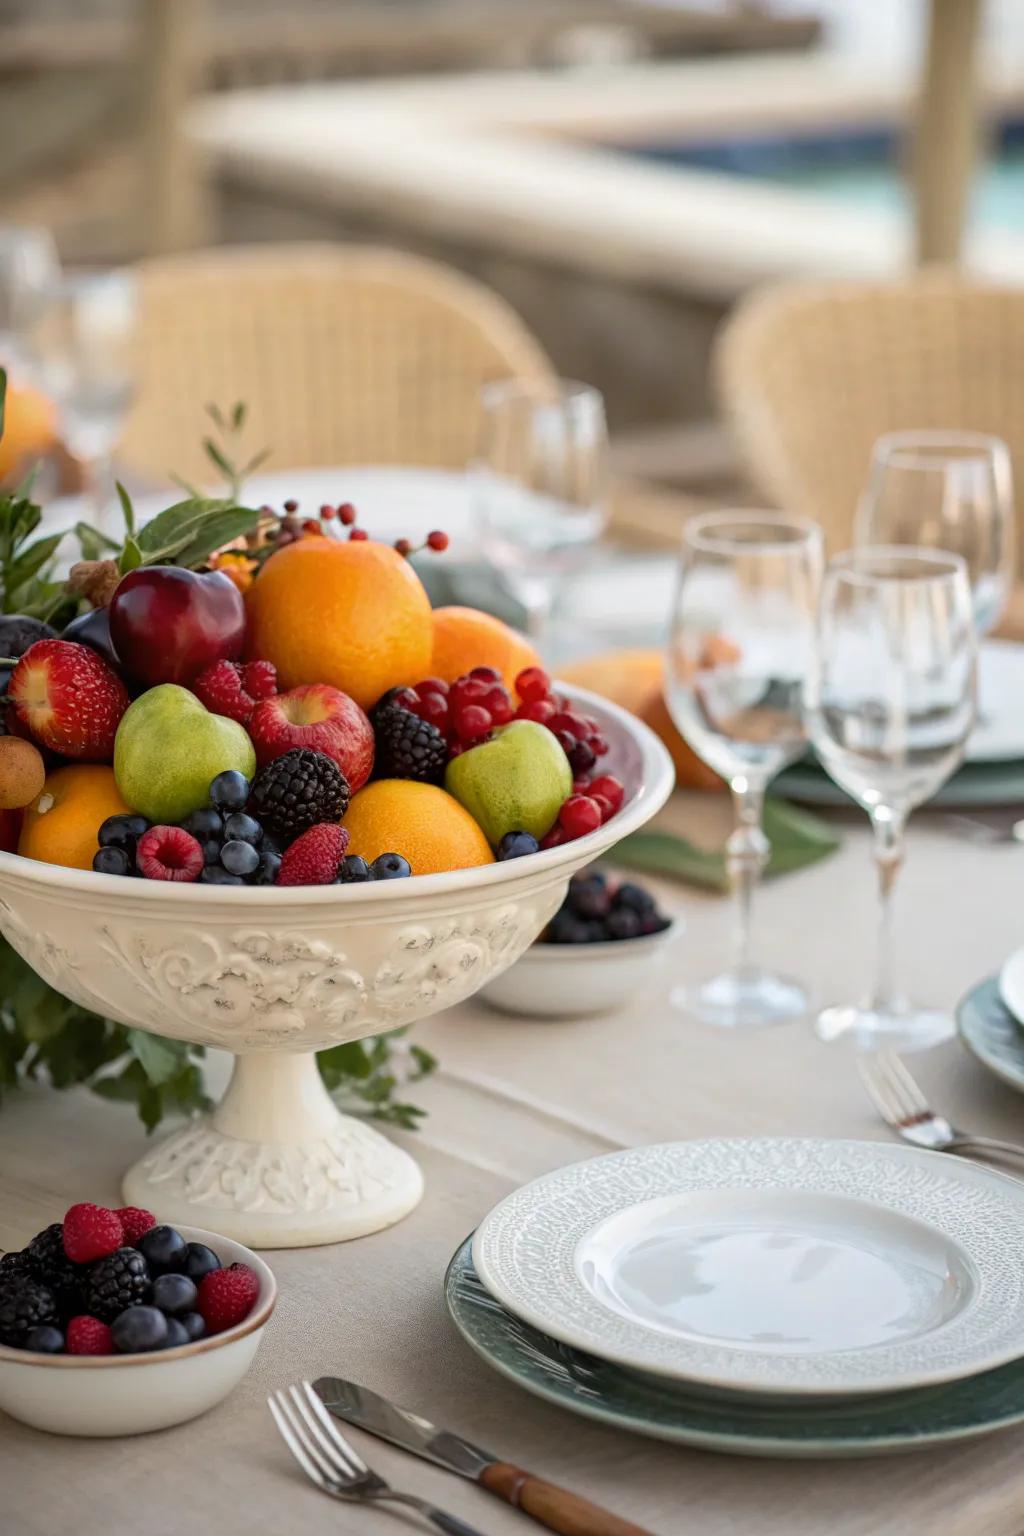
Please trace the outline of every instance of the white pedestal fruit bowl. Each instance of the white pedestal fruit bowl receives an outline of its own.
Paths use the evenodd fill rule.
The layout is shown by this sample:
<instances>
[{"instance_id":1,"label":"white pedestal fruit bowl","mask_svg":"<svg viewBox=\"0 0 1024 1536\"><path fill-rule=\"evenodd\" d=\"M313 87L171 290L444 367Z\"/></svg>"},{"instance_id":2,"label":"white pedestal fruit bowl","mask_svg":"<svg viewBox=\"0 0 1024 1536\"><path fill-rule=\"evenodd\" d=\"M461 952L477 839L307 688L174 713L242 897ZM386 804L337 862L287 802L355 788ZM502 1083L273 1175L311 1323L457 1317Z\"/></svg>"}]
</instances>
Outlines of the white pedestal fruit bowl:
<instances>
[{"instance_id":1,"label":"white pedestal fruit bowl","mask_svg":"<svg viewBox=\"0 0 1024 1536\"><path fill-rule=\"evenodd\" d=\"M0 852L0 932L53 988L102 1016L161 1035L228 1050L236 1057L231 1083L219 1106L156 1144L126 1173L125 1200L155 1210L164 1221L207 1227L253 1247L290 1247L340 1241L380 1229L404 1217L422 1197L422 1175L413 1159L363 1120L339 1112L318 1076L315 1051L406 1025L462 1001L520 957L561 903L570 875L647 821L663 805L674 783L669 755L650 730L630 714L582 690L562 689L600 721L611 748L601 770L618 774L626 789L623 807L607 824L585 837L539 854L483 867L369 885L243 889L126 879L54 866Z\"/></svg>"}]
</instances>

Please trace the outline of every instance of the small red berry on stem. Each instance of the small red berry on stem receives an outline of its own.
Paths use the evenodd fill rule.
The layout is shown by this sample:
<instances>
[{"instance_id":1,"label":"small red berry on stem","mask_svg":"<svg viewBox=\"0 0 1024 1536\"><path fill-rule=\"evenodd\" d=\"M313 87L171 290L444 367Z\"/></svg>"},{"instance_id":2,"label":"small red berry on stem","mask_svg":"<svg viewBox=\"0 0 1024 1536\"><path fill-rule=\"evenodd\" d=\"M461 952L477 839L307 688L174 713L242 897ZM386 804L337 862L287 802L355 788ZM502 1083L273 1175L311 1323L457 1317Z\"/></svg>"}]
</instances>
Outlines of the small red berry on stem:
<instances>
[{"instance_id":1,"label":"small red berry on stem","mask_svg":"<svg viewBox=\"0 0 1024 1536\"><path fill-rule=\"evenodd\" d=\"M624 787L619 779L612 775L603 775L592 779L587 792L596 797L600 796L610 804L613 815L621 808L624 798Z\"/></svg>"},{"instance_id":2,"label":"small red berry on stem","mask_svg":"<svg viewBox=\"0 0 1024 1536\"><path fill-rule=\"evenodd\" d=\"M319 515L322 520L332 520L335 516L335 509L331 504L323 503L319 510Z\"/></svg>"},{"instance_id":3,"label":"small red berry on stem","mask_svg":"<svg viewBox=\"0 0 1024 1536\"><path fill-rule=\"evenodd\" d=\"M353 526L350 530L349 537L350 541L363 541L368 539L368 534L366 530L362 528Z\"/></svg>"},{"instance_id":4,"label":"small red berry on stem","mask_svg":"<svg viewBox=\"0 0 1024 1536\"><path fill-rule=\"evenodd\" d=\"M488 710L479 704L469 703L457 709L454 716L455 729L463 743L475 741L488 733L492 726L492 719Z\"/></svg>"},{"instance_id":5,"label":"small red berry on stem","mask_svg":"<svg viewBox=\"0 0 1024 1536\"><path fill-rule=\"evenodd\" d=\"M404 557L408 557L412 553L413 547L410 540L406 538L400 538L394 542L395 551Z\"/></svg>"},{"instance_id":6,"label":"small red berry on stem","mask_svg":"<svg viewBox=\"0 0 1024 1536\"><path fill-rule=\"evenodd\" d=\"M319 521L315 519L306 519L302 525L303 531L311 535L317 535L321 533L321 529Z\"/></svg>"},{"instance_id":7,"label":"small red berry on stem","mask_svg":"<svg viewBox=\"0 0 1024 1536\"><path fill-rule=\"evenodd\" d=\"M597 829L602 823L601 808L589 795L574 794L565 801L559 813L559 823L570 840L583 836Z\"/></svg>"},{"instance_id":8,"label":"small red berry on stem","mask_svg":"<svg viewBox=\"0 0 1024 1536\"><path fill-rule=\"evenodd\" d=\"M299 505L299 501L293 498L289 498L283 504L285 512L291 514L297 512Z\"/></svg>"},{"instance_id":9,"label":"small red berry on stem","mask_svg":"<svg viewBox=\"0 0 1024 1536\"><path fill-rule=\"evenodd\" d=\"M539 698L520 705L516 713L516 718L530 720L542 724L548 725L558 710L554 701L548 698Z\"/></svg>"},{"instance_id":10,"label":"small red berry on stem","mask_svg":"<svg viewBox=\"0 0 1024 1536\"><path fill-rule=\"evenodd\" d=\"M429 548L438 552L444 552L449 546L449 536L444 532L439 530L435 530L428 533L426 543Z\"/></svg>"},{"instance_id":11,"label":"small red berry on stem","mask_svg":"<svg viewBox=\"0 0 1024 1536\"><path fill-rule=\"evenodd\" d=\"M343 525L348 526L355 524L357 516L356 510L353 504L349 502L340 503L337 509L337 514L339 519Z\"/></svg>"},{"instance_id":12,"label":"small red berry on stem","mask_svg":"<svg viewBox=\"0 0 1024 1536\"><path fill-rule=\"evenodd\" d=\"M551 684L550 679L541 667L534 666L522 670L515 679L515 689L521 701L527 703L549 699ZM555 707L552 702L551 714L555 714Z\"/></svg>"}]
</instances>

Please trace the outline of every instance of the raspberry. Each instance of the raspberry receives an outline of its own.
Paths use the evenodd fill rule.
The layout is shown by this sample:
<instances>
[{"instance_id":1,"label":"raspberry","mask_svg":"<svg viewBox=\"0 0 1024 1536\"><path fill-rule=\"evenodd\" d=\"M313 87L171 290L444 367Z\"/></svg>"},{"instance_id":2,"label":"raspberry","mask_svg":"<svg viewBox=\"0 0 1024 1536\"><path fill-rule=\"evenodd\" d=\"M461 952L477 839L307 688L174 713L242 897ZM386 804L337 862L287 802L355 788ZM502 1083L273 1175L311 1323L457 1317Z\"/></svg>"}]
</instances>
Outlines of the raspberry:
<instances>
[{"instance_id":1,"label":"raspberry","mask_svg":"<svg viewBox=\"0 0 1024 1536\"><path fill-rule=\"evenodd\" d=\"M243 725L247 723L256 702L243 687L240 666L227 660L218 660L200 673L192 683L192 690L211 713L227 717Z\"/></svg>"},{"instance_id":2,"label":"raspberry","mask_svg":"<svg viewBox=\"0 0 1024 1536\"><path fill-rule=\"evenodd\" d=\"M259 1290L258 1276L252 1269L242 1263L233 1263L229 1268L217 1270L205 1276L199 1287L197 1309L205 1321L208 1332L217 1333L237 1325L249 1314L255 1304Z\"/></svg>"},{"instance_id":3,"label":"raspberry","mask_svg":"<svg viewBox=\"0 0 1024 1536\"><path fill-rule=\"evenodd\" d=\"M549 698L551 687L550 677L539 667L534 666L525 669L518 674L515 680L515 689L522 703L538 702Z\"/></svg>"},{"instance_id":4,"label":"raspberry","mask_svg":"<svg viewBox=\"0 0 1024 1536\"><path fill-rule=\"evenodd\" d=\"M602 775L593 779L589 786L588 793L595 797L601 796L610 804L613 815L621 808L624 798L624 788L620 780L612 775Z\"/></svg>"},{"instance_id":5,"label":"raspberry","mask_svg":"<svg viewBox=\"0 0 1024 1536\"><path fill-rule=\"evenodd\" d=\"M601 809L588 795L572 795L564 803L559 813L559 823L565 832L569 840L573 840L597 829L601 824Z\"/></svg>"},{"instance_id":6,"label":"raspberry","mask_svg":"<svg viewBox=\"0 0 1024 1536\"><path fill-rule=\"evenodd\" d=\"M347 830L334 823L321 823L309 828L288 847L283 855L275 884L279 886L319 885L335 883L339 867L347 849L349 838Z\"/></svg>"},{"instance_id":7,"label":"raspberry","mask_svg":"<svg viewBox=\"0 0 1024 1536\"><path fill-rule=\"evenodd\" d=\"M120 1220L114 1211L91 1203L78 1203L69 1208L63 1219L63 1245L66 1256L75 1263L87 1263L115 1252L124 1243L124 1234Z\"/></svg>"},{"instance_id":8,"label":"raspberry","mask_svg":"<svg viewBox=\"0 0 1024 1536\"><path fill-rule=\"evenodd\" d=\"M77 1315L69 1321L66 1331L66 1350L69 1355L105 1355L113 1353L113 1349L110 1326L91 1315Z\"/></svg>"},{"instance_id":9,"label":"raspberry","mask_svg":"<svg viewBox=\"0 0 1024 1536\"><path fill-rule=\"evenodd\" d=\"M141 1236L156 1224L156 1218L152 1213L142 1208L132 1207L118 1208L115 1213L122 1223L124 1244L134 1245Z\"/></svg>"},{"instance_id":10,"label":"raspberry","mask_svg":"<svg viewBox=\"0 0 1024 1536\"><path fill-rule=\"evenodd\" d=\"M136 860L138 871L147 879L181 882L194 882L204 868L204 851L197 839L180 827L158 825L151 828L140 839L137 847Z\"/></svg>"}]
</instances>

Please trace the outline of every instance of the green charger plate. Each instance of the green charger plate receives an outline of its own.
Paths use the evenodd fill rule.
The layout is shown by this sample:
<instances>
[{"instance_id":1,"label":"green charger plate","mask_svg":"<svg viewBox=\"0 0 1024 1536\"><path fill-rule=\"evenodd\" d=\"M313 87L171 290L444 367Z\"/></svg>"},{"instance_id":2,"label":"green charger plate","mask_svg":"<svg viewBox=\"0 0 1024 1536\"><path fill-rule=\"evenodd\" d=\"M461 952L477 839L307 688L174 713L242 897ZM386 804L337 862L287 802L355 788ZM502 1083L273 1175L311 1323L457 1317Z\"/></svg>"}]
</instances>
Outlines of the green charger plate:
<instances>
[{"instance_id":1,"label":"green charger plate","mask_svg":"<svg viewBox=\"0 0 1024 1536\"><path fill-rule=\"evenodd\" d=\"M511 1315L486 1291L473 1269L470 1237L455 1253L445 1277L446 1302L452 1319L467 1343L490 1365L524 1389L571 1412L650 1437L730 1454L784 1458L851 1458L903 1452L975 1438L1024 1421L1024 1359L959 1382L881 1397L851 1399L840 1405L819 1400L812 1403L772 1402L749 1396L693 1392L625 1371L552 1339Z\"/></svg>"},{"instance_id":2,"label":"green charger plate","mask_svg":"<svg viewBox=\"0 0 1024 1536\"><path fill-rule=\"evenodd\" d=\"M928 802L929 806L947 809L1024 804L1024 761L964 764ZM812 760L804 760L783 771L772 783L772 794L820 806L847 806L855 802Z\"/></svg>"},{"instance_id":3,"label":"green charger plate","mask_svg":"<svg viewBox=\"0 0 1024 1536\"><path fill-rule=\"evenodd\" d=\"M960 1035L968 1049L992 1072L1017 1091L1024 1092L1024 1030L1003 1002L1000 994L998 977L991 977L975 986L958 1004L956 1016Z\"/></svg>"}]
</instances>

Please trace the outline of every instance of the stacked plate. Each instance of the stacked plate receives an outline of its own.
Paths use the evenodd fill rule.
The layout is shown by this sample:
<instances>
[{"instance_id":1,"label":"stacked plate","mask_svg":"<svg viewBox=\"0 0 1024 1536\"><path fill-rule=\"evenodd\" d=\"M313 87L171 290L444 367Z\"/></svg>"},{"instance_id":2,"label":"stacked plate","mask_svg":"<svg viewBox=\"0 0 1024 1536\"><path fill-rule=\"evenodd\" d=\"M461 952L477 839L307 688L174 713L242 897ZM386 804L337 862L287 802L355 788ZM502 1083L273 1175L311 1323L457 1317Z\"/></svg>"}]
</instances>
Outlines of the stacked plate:
<instances>
[{"instance_id":1,"label":"stacked plate","mask_svg":"<svg viewBox=\"0 0 1024 1536\"><path fill-rule=\"evenodd\" d=\"M1024 948L1013 953L1005 963L998 976L990 978L974 987L961 1002L957 1011L957 1022L962 1039L971 1051L989 1070L1019 1092L1024 1092Z\"/></svg>"},{"instance_id":2,"label":"stacked plate","mask_svg":"<svg viewBox=\"0 0 1024 1536\"><path fill-rule=\"evenodd\" d=\"M564 1168L518 1190L497 1206L453 1258L445 1283L449 1311L465 1338L489 1363L531 1392L579 1413L656 1437L733 1453L803 1457L869 1455L977 1436L1024 1420L1024 1183L965 1160L883 1143L764 1139L701 1141L629 1150Z\"/></svg>"},{"instance_id":3,"label":"stacked plate","mask_svg":"<svg viewBox=\"0 0 1024 1536\"><path fill-rule=\"evenodd\" d=\"M1024 801L1024 646L1010 641L989 640L980 648L978 693L982 718L968 741L964 764L934 796L932 804L948 808L1013 805ZM847 795L827 775L815 758L808 758L779 774L772 791L810 804L841 805L848 803Z\"/></svg>"}]
</instances>

